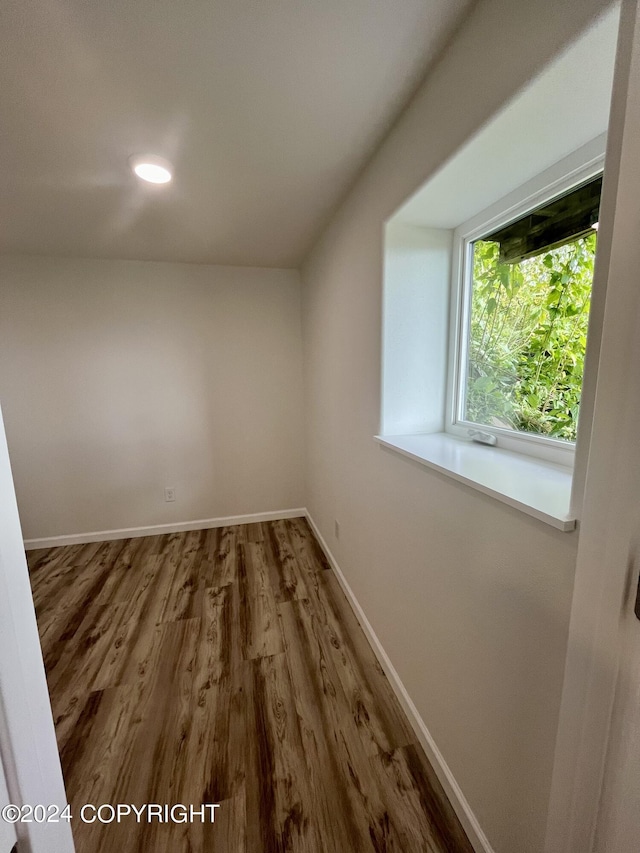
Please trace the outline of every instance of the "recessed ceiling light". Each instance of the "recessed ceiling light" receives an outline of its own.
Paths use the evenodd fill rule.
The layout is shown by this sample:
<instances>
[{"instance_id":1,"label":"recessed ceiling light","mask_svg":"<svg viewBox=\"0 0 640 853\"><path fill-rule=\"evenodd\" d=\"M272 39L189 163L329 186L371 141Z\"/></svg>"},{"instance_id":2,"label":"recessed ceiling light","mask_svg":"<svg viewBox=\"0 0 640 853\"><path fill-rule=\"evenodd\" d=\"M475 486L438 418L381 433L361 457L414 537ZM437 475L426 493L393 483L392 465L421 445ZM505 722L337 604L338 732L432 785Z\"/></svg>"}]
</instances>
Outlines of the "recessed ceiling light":
<instances>
[{"instance_id":1,"label":"recessed ceiling light","mask_svg":"<svg viewBox=\"0 0 640 853\"><path fill-rule=\"evenodd\" d=\"M130 158L130 165L135 174L141 179L148 182L156 184L164 184L170 182L172 178L172 166L170 162L162 158L152 155L146 155Z\"/></svg>"}]
</instances>

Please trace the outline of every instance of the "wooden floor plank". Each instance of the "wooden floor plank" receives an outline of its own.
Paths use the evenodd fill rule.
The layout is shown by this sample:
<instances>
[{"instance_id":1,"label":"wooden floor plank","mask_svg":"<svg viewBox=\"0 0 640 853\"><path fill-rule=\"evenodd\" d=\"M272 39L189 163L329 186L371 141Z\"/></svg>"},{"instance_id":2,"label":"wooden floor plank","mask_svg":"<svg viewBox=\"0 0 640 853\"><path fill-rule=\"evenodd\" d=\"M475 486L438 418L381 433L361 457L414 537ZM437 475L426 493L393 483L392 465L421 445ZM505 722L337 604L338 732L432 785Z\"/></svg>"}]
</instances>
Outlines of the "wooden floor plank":
<instances>
[{"instance_id":1,"label":"wooden floor plank","mask_svg":"<svg viewBox=\"0 0 640 853\"><path fill-rule=\"evenodd\" d=\"M217 588L237 581L236 547L238 540L238 527L222 527L208 532L206 541L207 545L206 562L203 566L203 579L205 588Z\"/></svg>"},{"instance_id":2,"label":"wooden floor plank","mask_svg":"<svg viewBox=\"0 0 640 853\"><path fill-rule=\"evenodd\" d=\"M288 532L300 565L305 569L312 572L330 570L329 562L312 532L308 522L305 518L292 518L284 521L283 523Z\"/></svg>"},{"instance_id":3,"label":"wooden floor plank","mask_svg":"<svg viewBox=\"0 0 640 853\"><path fill-rule=\"evenodd\" d=\"M243 656L246 660L278 654L284 650L280 625L276 607L275 593L271 584L265 549L262 543L248 543L236 545L236 559L240 597L240 619Z\"/></svg>"},{"instance_id":4,"label":"wooden floor plank","mask_svg":"<svg viewBox=\"0 0 640 853\"><path fill-rule=\"evenodd\" d=\"M71 553L49 569L39 572L32 577L38 581L33 584L33 598L40 624L45 625L50 617L57 618L63 610L81 612L88 603L98 600L104 587L108 583L112 573L113 563L122 547L122 541L96 543L90 553L91 557L88 563L75 563L79 556L78 546L71 546ZM84 566L90 566L90 570L85 570ZM85 596L89 589L89 598ZM114 603L111 599L106 603ZM60 548L61 552L67 548Z\"/></svg>"},{"instance_id":5,"label":"wooden floor plank","mask_svg":"<svg viewBox=\"0 0 640 853\"><path fill-rule=\"evenodd\" d=\"M305 576L305 572L301 570L284 521L277 521L262 525L264 529L265 550L268 560L269 570L276 601L281 602L304 599L309 597Z\"/></svg>"},{"instance_id":6,"label":"wooden floor plank","mask_svg":"<svg viewBox=\"0 0 640 853\"><path fill-rule=\"evenodd\" d=\"M401 747L386 755L379 755L371 758L371 764L378 779L384 799L401 841L402 849L419 850L429 853L434 853L451 848L466 853L473 853L473 848L456 820L453 810L434 772L424 761L414 745ZM399 821L397 815L402 815L404 819Z\"/></svg>"},{"instance_id":7,"label":"wooden floor plank","mask_svg":"<svg viewBox=\"0 0 640 853\"><path fill-rule=\"evenodd\" d=\"M156 553L160 546L160 542L166 537L138 537L126 540L121 548L116 550L116 555L111 561L111 566L108 578L102 590L100 598L104 603L128 602L139 586L139 572Z\"/></svg>"},{"instance_id":8,"label":"wooden floor plank","mask_svg":"<svg viewBox=\"0 0 640 853\"><path fill-rule=\"evenodd\" d=\"M333 663L344 692L347 698L352 716L369 753L374 754L388 752L399 746L407 745L415 740L415 735L399 706L391 688L333 573L329 572L318 576L314 591L314 611L319 623L318 635Z\"/></svg>"},{"instance_id":9,"label":"wooden floor plank","mask_svg":"<svg viewBox=\"0 0 640 853\"><path fill-rule=\"evenodd\" d=\"M167 585L163 583L161 557L153 556L146 559L137 567L138 585L132 589L130 599L119 606L119 620L112 637L111 646L94 680L93 689L97 690L129 683L135 683L140 676L141 669L147 668L149 656L152 652L149 641L156 642L155 629L159 622L161 614L165 611L169 595Z\"/></svg>"},{"instance_id":10,"label":"wooden floor plank","mask_svg":"<svg viewBox=\"0 0 640 853\"><path fill-rule=\"evenodd\" d=\"M251 786L248 791L247 813L254 818L247 824L248 848L299 853L314 853L322 847L313 818L313 798L301 738L294 695L285 654L280 654L251 661L248 723L250 771L254 778L269 780L269 785Z\"/></svg>"},{"instance_id":11,"label":"wooden floor plank","mask_svg":"<svg viewBox=\"0 0 640 853\"><path fill-rule=\"evenodd\" d=\"M202 536L201 531L190 531L184 534L173 534L168 544L166 558L163 552L158 555L165 558L164 569L172 575L171 586L161 618L161 622L171 622L195 617L198 613L201 605L201 598L204 587L197 571L199 567L199 549Z\"/></svg>"},{"instance_id":12,"label":"wooden floor plank","mask_svg":"<svg viewBox=\"0 0 640 853\"><path fill-rule=\"evenodd\" d=\"M264 539L263 525L259 522L255 522L237 526L236 528L238 540L247 543L262 543Z\"/></svg>"},{"instance_id":13,"label":"wooden floor plank","mask_svg":"<svg viewBox=\"0 0 640 853\"><path fill-rule=\"evenodd\" d=\"M201 620L202 629L194 672L195 703L192 708L192 735L188 747L190 751L189 765L192 769L185 793L190 802L209 803L235 798L244 785L246 774L246 698L248 673L242 655L239 587L236 583L216 589L206 589Z\"/></svg>"},{"instance_id":14,"label":"wooden floor plank","mask_svg":"<svg viewBox=\"0 0 640 853\"><path fill-rule=\"evenodd\" d=\"M364 740L360 735L334 665L320 636L321 630L312 604L308 601L293 601L280 606L287 658L296 688L296 701L302 729L308 742L325 754L320 761L307 749L309 773L316 775L318 767L327 766L327 754L334 767L334 778L340 782L322 798L325 802L323 836L335 828L336 800L348 804L349 821L340 828L342 848L356 851L399 850L377 782L372 776ZM316 777L313 787L326 789L326 779Z\"/></svg>"},{"instance_id":15,"label":"wooden floor plank","mask_svg":"<svg viewBox=\"0 0 640 853\"><path fill-rule=\"evenodd\" d=\"M470 846L306 520L290 520L40 550L29 555L33 591L68 796L75 814L84 803L220 804L214 823L165 824L128 819L119 825L73 822L77 853L390 853L471 853Z\"/></svg>"},{"instance_id":16,"label":"wooden floor plank","mask_svg":"<svg viewBox=\"0 0 640 853\"><path fill-rule=\"evenodd\" d=\"M49 645L45 652L44 658L48 683L54 710L54 718L59 721L59 711L70 705L74 697L93 691L95 679L105 659L113 645L113 639L119 623L123 605L94 605L87 608L81 613L74 613L74 621L67 620L61 637Z\"/></svg>"}]
</instances>

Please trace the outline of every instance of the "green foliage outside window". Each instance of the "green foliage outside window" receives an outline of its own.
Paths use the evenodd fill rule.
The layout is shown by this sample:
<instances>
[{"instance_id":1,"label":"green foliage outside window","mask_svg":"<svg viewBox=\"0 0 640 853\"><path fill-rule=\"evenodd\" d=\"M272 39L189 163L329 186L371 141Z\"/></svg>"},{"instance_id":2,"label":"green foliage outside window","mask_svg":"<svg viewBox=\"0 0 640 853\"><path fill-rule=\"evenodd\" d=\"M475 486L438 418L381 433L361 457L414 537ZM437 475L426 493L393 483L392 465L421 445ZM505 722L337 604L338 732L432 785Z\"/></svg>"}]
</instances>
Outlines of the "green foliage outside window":
<instances>
[{"instance_id":1,"label":"green foliage outside window","mask_svg":"<svg viewBox=\"0 0 640 853\"><path fill-rule=\"evenodd\" d=\"M496 242L478 240L473 245L473 281L465 409L465 419L480 424L498 426L575 441L581 393L596 242L596 232L518 263L507 264L499 262L499 246Z\"/></svg>"}]
</instances>

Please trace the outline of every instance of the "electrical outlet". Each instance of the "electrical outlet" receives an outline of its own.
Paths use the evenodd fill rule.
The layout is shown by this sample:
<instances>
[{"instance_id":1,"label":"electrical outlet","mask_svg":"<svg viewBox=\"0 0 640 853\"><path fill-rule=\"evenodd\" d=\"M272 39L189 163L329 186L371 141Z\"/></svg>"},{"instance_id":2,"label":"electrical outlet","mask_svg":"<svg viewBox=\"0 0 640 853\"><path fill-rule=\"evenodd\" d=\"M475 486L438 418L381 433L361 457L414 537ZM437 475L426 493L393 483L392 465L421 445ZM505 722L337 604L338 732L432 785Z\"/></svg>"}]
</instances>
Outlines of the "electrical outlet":
<instances>
[{"instance_id":1,"label":"electrical outlet","mask_svg":"<svg viewBox=\"0 0 640 853\"><path fill-rule=\"evenodd\" d=\"M164 498L165 502L172 502L176 500L175 487L165 487L164 492Z\"/></svg>"},{"instance_id":2,"label":"electrical outlet","mask_svg":"<svg viewBox=\"0 0 640 853\"><path fill-rule=\"evenodd\" d=\"M340 537L340 524L338 520L334 520L334 529L335 537L338 541Z\"/></svg>"}]
</instances>

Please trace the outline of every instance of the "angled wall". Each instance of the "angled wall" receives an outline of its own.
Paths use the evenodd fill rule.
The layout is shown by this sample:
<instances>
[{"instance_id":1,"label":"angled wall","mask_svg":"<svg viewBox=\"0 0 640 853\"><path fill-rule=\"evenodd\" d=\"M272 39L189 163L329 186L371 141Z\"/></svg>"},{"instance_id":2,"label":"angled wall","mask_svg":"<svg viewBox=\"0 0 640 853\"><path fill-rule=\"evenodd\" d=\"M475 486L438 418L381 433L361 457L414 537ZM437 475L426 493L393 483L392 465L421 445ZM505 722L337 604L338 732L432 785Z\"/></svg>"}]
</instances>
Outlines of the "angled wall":
<instances>
[{"instance_id":1,"label":"angled wall","mask_svg":"<svg viewBox=\"0 0 640 853\"><path fill-rule=\"evenodd\" d=\"M341 205L303 267L303 334L305 361L306 460L307 506L472 810L496 853L539 853L543 846L565 658L578 533L562 533L449 479L380 448L372 439L380 427L381 327L384 224L397 207L555 55L579 35L609 5L599 0L538 0L484 0L478 3L386 140ZM335 519L340 523L340 539L335 539Z\"/></svg>"}]
</instances>

